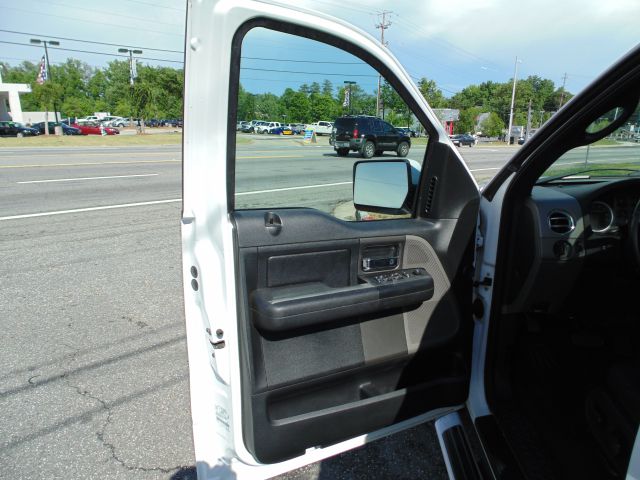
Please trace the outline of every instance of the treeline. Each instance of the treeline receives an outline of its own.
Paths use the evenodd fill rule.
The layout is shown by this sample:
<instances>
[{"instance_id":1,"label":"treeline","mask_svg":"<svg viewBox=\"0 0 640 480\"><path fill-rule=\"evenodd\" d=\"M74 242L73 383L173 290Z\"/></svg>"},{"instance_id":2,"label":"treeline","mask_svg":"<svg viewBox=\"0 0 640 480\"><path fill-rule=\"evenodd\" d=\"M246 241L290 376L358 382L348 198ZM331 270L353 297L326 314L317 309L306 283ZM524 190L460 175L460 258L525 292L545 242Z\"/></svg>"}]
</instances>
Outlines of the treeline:
<instances>
[{"instance_id":1,"label":"treeline","mask_svg":"<svg viewBox=\"0 0 640 480\"><path fill-rule=\"evenodd\" d=\"M32 84L34 92L21 96L24 111L52 109L54 103L64 116L82 116L101 111L110 112L114 115L150 118L177 118L182 116L183 70L168 67L138 66L138 76L132 88L129 82L129 61L111 61L106 68L94 68L78 60L68 59L65 63L51 66L50 80L43 87L35 83L39 66L28 61L13 67L0 61L4 82ZM376 115L377 91L367 92L357 84L350 85L351 106L344 106L345 85L334 86L330 80L301 85L297 90L288 87L280 96L270 93L253 94L240 87L238 103L238 120L258 119L299 123L307 123L319 120L330 120L347 113ZM455 127L456 132L474 131L480 113L489 113L480 128L489 135L499 135L508 122L512 88L512 82L485 82L467 87L448 99L432 80L423 78L418 81L418 88L433 108L452 108L460 110L460 118ZM514 115L514 125L526 125L528 108L531 101L532 126L541 125L563 104L573 96L561 88L556 88L553 81L534 76L517 81ZM389 85L383 81L381 89L381 104L387 121L395 125L411 125L412 117L406 105Z\"/></svg>"},{"instance_id":2,"label":"treeline","mask_svg":"<svg viewBox=\"0 0 640 480\"><path fill-rule=\"evenodd\" d=\"M111 61L106 68L94 68L76 59L68 59L65 63L51 66L49 74L50 81L41 86L35 83L40 65L25 61L17 66L12 67L0 61L3 81L9 83L24 83L32 85L33 93L21 95L22 110L27 111L53 110L54 103L63 116L79 117L99 112L109 112L113 115L152 118L178 118L182 116L183 70L166 67L155 67L139 64L137 70L138 76L132 89L130 85L129 61Z\"/></svg>"},{"instance_id":3,"label":"treeline","mask_svg":"<svg viewBox=\"0 0 640 480\"><path fill-rule=\"evenodd\" d=\"M238 118L243 120L260 119L279 121L308 123L319 120L331 120L350 111L355 114L376 115L376 91L369 93L356 84L350 87L351 106L344 106L345 86L339 86L336 90L328 79L321 83L302 84L296 91L288 87L280 97L271 93L253 94L241 88L239 95ZM502 83L487 82L467 87L448 99L432 80L423 78L418 81L418 87L433 109L449 108L461 110L459 120L455 125L455 132L473 132L478 124L480 114L487 113L480 127L486 135L499 136L508 124L512 90L512 81ZM555 88L553 81L534 76L517 81L513 125L526 125L531 100L531 123L534 128L547 121L558 108L561 101L565 103L572 97L571 93ZM395 125L411 125L413 120L405 101L384 81L381 87L381 106L384 110L386 120Z\"/></svg>"}]
</instances>

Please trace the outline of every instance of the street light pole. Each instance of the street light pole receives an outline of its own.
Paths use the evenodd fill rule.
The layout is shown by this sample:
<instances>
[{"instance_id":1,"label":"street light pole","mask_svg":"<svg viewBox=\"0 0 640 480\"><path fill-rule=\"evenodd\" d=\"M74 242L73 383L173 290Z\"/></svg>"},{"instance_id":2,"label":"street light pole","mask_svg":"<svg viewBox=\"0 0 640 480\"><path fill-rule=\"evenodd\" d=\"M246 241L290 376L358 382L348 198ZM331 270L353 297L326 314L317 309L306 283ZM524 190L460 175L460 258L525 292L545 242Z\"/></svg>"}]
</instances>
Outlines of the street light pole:
<instances>
[{"instance_id":1,"label":"street light pole","mask_svg":"<svg viewBox=\"0 0 640 480\"><path fill-rule=\"evenodd\" d=\"M134 61L133 54L142 54L143 52L142 50L136 49L119 48L118 51L120 53L129 53L130 81L130 103L131 101L130 110L130 123L134 122L133 121L133 102L134 92L133 90L135 78L134 71Z\"/></svg>"},{"instance_id":2,"label":"street light pole","mask_svg":"<svg viewBox=\"0 0 640 480\"><path fill-rule=\"evenodd\" d=\"M29 43L36 44L43 44L44 46L46 67L47 69L47 77L52 80L51 70L49 61L47 44L54 46L59 46L60 42L52 40L45 40L32 38ZM56 124L60 122L59 121L56 102L54 100L54 112Z\"/></svg>"},{"instance_id":3,"label":"street light pole","mask_svg":"<svg viewBox=\"0 0 640 480\"><path fill-rule=\"evenodd\" d=\"M349 99L348 103L349 113L351 116L352 112L352 92L351 85L353 85L357 83L358 82L352 81L344 81L344 84L346 84L348 89L349 95Z\"/></svg>"},{"instance_id":4,"label":"street light pole","mask_svg":"<svg viewBox=\"0 0 640 480\"><path fill-rule=\"evenodd\" d=\"M516 56L515 62L514 73L512 92L511 104L510 108L509 123L506 139L508 146L510 143L511 131L513 124L514 105L517 76L518 63L520 62Z\"/></svg>"}]
</instances>

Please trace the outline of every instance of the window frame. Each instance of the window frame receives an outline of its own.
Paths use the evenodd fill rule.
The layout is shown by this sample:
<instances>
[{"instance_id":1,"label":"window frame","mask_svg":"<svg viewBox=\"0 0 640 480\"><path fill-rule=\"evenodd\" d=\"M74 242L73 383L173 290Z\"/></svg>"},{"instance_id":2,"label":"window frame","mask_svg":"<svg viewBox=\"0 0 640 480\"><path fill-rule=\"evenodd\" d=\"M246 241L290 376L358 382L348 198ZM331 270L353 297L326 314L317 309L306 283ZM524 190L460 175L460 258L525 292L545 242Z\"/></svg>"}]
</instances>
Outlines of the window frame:
<instances>
[{"instance_id":1,"label":"window frame","mask_svg":"<svg viewBox=\"0 0 640 480\"><path fill-rule=\"evenodd\" d=\"M264 28L270 30L313 40L339 49L350 54L363 61L384 77L387 82L393 88L426 131L428 139L419 180L414 196L412 207L410 212L411 218L423 217L425 200L419 192L424 189L427 177L425 163L439 138L438 130L429 120L427 116L404 86L402 81L382 62L376 57L355 44L331 34L292 23L276 21L272 19L263 17L257 17L246 22L239 27L234 34L232 42L229 75L227 138L227 150L226 154L227 172L227 213L231 214L237 210L235 205L236 183L236 130L240 76L242 46L245 36L252 30L256 28ZM260 209L293 208L297 207L279 207L273 206ZM381 120L376 117L369 120Z\"/></svg>"}]
</instances>

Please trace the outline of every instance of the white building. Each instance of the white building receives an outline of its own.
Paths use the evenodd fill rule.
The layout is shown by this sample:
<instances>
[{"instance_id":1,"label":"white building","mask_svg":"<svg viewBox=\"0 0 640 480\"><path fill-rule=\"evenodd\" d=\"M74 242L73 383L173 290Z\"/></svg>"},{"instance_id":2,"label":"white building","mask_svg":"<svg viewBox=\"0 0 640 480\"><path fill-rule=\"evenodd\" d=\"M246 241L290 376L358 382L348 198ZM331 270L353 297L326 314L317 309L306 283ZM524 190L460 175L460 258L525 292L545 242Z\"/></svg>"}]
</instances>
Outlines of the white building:
<instances>
[{"instance_id":1,"label":"white building","mask_svg":"<svg viewBox=\"0 0 640 480\"><path fill-rule=\"evenodd\" d=\"M23 113L21 108L20 95L22 93L31 93L31 87L27 84L15 84L3 83L0 75L0 121L6 121L10 120L21 123L24 123Z\"/></svg>"}]
</instances>

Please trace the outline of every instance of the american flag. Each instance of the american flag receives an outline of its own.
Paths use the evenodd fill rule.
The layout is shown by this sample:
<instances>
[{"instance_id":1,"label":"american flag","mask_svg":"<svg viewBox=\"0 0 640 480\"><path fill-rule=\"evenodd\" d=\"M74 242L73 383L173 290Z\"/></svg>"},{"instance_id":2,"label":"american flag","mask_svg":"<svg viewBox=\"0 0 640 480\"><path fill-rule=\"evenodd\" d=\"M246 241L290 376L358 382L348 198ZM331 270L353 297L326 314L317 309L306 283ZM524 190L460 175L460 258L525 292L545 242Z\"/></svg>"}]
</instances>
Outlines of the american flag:
<instances>
[{"instance_id":1,"label":"american flag","mask_svg":"<svg viewBox=\"0 0 640 480\"><path fill-rule=\"evenodd\" d=\"M37 77L36 82L41 85L44 84L47 79L48 72L46 67L45 56L43 56L41 60L40 65L39 72Z\"/></svg>"}]
</instances>

